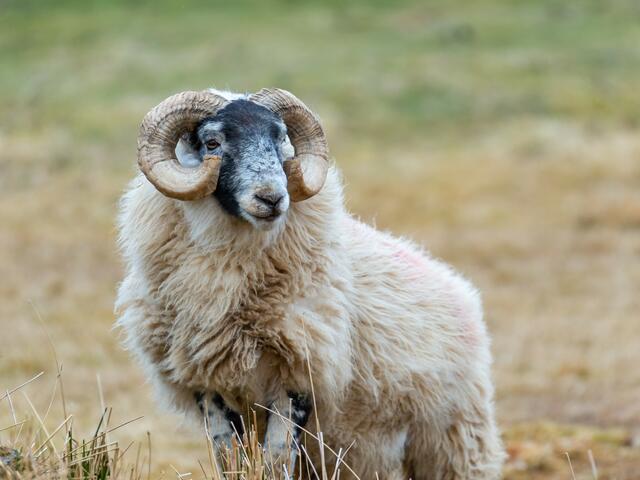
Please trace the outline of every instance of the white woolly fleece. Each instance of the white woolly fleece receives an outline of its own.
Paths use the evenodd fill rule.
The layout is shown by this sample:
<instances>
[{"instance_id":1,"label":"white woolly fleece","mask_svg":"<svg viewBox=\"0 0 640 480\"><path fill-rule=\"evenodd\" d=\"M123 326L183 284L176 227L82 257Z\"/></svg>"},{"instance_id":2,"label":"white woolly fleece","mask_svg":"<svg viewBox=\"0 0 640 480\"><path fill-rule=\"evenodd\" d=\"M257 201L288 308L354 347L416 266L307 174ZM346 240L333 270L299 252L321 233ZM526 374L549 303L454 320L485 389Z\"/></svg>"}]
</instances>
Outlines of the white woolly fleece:
<instances>
[{"instance_id":1,"label":"white woolly fleece","mask_svg":"<svg viewBox=\"0 0 640 480\"><path fill-rule=\"evenodd\" d=\"M333 167L321 192L307 201L292 204L285 219L271 231L258 230L224 212L213 197L186 203L162 196L142 175L134 179L123 197L118 223L126 274L117 294L116 310L129 347L144 366L164 402L194 416L199 414L193 398L194 391L216 391L239 412L267 404L282 390L310 392L310 364L319 419L326 443L336 451L355 443L345 460L362 479L383 478L445 479L498 479L504 455L494 417L489 344L478 293L468 281L411 243L373 229L350 216L344 209L341 179ZM314 462L319 462L318 451L310 450Z\"/></svg>"}]
</instances>

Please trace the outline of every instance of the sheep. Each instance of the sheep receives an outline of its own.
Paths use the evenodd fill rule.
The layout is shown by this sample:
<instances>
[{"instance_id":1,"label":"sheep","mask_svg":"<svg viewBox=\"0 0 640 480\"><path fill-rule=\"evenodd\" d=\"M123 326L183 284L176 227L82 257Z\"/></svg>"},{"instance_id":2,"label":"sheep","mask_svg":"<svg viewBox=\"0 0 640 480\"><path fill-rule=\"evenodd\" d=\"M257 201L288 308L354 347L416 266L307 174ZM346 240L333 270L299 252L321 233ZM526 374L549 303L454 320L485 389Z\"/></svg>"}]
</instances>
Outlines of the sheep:
<instances>
[{"instance_id":1,"label":"sheep","mask_svg":"<svg viewBox=\"0 0 640 480\"><path fill-rule=\"evenodd\" d=\"M407 240L376 230L353 217L345 209L340 173L329 160L325 135L316 116L297 98L285 90L267 89L247 96L214 90L179 93L149 111L141 126L138 143L139 173L123 196L118 220L119 242L126 269L116 300L117 323L125 333L125 344L140 361L163 403L196 419L208 418L212 438L221 448L244 430L243 414L256 410L266 450L291 472L295 462L295 449L304 428L314 434L321 428L325 444L336 451L353 443L340 470L344 477L365 479L499 479L504 453L494 416L489 339L477 290L459 274ZM310 459L319 471L320 453L308 446ZM330 469L336 458L325 458Z\"/></svg>"}]
</instances>

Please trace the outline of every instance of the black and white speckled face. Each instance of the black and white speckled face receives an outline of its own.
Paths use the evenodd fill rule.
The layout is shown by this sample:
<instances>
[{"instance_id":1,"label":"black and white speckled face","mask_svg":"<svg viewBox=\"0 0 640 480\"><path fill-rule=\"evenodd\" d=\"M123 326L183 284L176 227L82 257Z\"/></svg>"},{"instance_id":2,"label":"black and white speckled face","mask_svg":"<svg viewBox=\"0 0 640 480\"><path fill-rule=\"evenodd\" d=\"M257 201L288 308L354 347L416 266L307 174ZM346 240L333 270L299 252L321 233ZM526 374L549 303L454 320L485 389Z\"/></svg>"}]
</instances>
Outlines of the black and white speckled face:
<instances>
[{"instance_id":1,"label":"black and white speckled face","mask_svg":"<svg viewBox=\"0 0 640 480\"><path fill-rule=\"evenodd\" d=\"M287 179L282 166L287 154L288 143L285 124L278 115L265 108L247 100L236 100L229 103L214 116L203 121L187 140L192 162L197 163L206 155L218 155L223 158L216 190L214 195L226 212L243 219L260 228L269 228L283 217L289 206L289 196L287 190ZM181 155L187 159L185 163L189 163L189 153Z\"/></svg>"}]
</instances>

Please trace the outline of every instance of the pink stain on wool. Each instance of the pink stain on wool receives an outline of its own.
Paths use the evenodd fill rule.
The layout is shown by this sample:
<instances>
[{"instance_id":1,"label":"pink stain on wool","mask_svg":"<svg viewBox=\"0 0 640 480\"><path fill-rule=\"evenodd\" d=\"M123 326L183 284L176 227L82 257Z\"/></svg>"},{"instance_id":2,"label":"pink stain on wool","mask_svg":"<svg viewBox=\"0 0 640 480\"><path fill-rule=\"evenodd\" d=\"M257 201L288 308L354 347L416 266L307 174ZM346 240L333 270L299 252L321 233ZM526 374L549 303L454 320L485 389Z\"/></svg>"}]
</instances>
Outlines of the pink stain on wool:
<instances>
[{"instance_id":1,"label":"pink stain on wool","mask_svg":"<svg viewBox=\"0 0 640 480\"><path fill-rule=\"evenodd\" d=\"M405 248L389 242L388 246L393 249L392 257L401 264L406 267L405 272L409 280L416 280L425 277L428 272L428 268L426 260L424 256L408 248Z\"/></svg>"},{"instance_id":2,"label":"pink stain on wool","mask_svg":"<svg viewBox=\"0 0 640 480\"><path fill-rule=\"evenodd\" d=\"M453 316L459 320L457 335L460 340L468 347L475 348L481 345L485 336L485 331L481 319L477 314L475 306L468 302L458 300L454 305L453 310Z\"/></svg>"},{"instance_id":3,"label":"pink stain on wool","mask_svg":"<svg viewBox=\"0 0 640 480\"><path fill-rule=\"evenodd\" d=\"M486 334L480 315L474 302L469 300L466 292L460 292L460 283L451 281L446 274L441 280L445 283L439 286L448 293L446 302L449 306L451 317L457 321L455 326L451 326L457 339L468 348L476 348L483 344ZM430 268L429 261L422 253L402 244L388 240L383 240L383 245L390 253L393 260L402 268L403 278L409 281L423 280L430 276L437 275L438 269ZM352 233L361 236L364 240L372 236L372 230L366 225L359 222L349 221L347 227Z\"/></svg>"},{"instance_id":4,"label":"pink stain on wool","mask_svg":"<svg viewBox=\"0 0 640 480\"><path fill-rule=\"evenodd\" d=\"M468 348L478 348L483 342L486 334L475 301L469 299L470 292L460 292L460 283L449 280L445 275L441 287L447 294L448 299L453 319L457 320L455 328L456 337ZM405 268L403 270L408 280L420 280L436 273L430 269L428 260L424 255L414 250L392 242L385 242L385 246L391 249L393 258Z\"/></svg>"}]
</instances>

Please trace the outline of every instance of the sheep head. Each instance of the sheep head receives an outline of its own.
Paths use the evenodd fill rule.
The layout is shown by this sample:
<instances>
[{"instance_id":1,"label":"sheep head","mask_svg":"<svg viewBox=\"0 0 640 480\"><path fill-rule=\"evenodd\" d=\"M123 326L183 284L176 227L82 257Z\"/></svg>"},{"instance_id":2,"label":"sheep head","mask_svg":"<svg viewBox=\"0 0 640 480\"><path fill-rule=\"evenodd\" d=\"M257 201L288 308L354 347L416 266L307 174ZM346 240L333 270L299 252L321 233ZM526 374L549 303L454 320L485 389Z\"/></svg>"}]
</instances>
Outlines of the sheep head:
<instances>
[{"instance_id":1,"label":"sheep head","mask_svg":"<svg viewBox=\"0 0 640 480\"><path fill-rule=\"evenodd\" d=\"M254 223L255 218L269 220L286 210L290 199L294 202L305 200L318 193L324 184L328 168L328 150L325 135L317 118L301 101L289 92L278 89L264 89L243 99L229 100L209 91L179 93L168 98L152 109L143 119L138 138L138 163L141 170L155 187L166 196L181 200L197 200L213 194L229 213L239 215ZM176 147L180 141L195 160L189 165L181 164L176 157ZM294 151L293 156L287 158L282 149L288 136Z\"/></svg>"}]
</instances>

